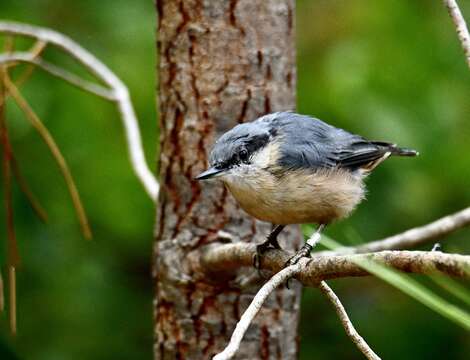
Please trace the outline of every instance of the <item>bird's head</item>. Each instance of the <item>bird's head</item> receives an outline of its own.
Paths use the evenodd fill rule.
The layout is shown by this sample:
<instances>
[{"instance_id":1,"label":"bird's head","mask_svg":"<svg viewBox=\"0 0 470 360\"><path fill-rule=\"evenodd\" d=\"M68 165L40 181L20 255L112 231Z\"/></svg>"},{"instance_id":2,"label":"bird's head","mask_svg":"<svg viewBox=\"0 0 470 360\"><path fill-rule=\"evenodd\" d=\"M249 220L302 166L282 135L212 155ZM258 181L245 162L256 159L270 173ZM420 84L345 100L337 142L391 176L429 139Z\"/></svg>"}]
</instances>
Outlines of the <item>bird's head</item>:
<instances>
[{"instance_id":1,"label":"bird's head","mask_svg":"<svg viewBox=\"0 0 470 360\"><path fill-rule=\"evenodd\" d=\"M255 122L240 124L225 133L217 140L211 152L209 159L210 168L197 176L196 180L205 180L219 177L224 180L231 176L241 176L251 170L269 166L269 160L263 155L269 147L273 145L276 133L266 122L260 121Z\"/></svg>"}]
</instances>

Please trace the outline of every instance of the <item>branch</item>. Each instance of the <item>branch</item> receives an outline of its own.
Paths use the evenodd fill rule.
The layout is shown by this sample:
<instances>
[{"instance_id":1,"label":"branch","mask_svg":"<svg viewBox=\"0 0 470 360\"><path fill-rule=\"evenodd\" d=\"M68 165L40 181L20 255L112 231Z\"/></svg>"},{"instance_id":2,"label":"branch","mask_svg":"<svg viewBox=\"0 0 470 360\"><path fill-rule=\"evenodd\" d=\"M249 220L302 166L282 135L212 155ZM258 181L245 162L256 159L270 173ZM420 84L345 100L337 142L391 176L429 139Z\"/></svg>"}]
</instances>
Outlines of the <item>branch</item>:
<instances>
[{"instance_id":1,"label":"branch","mask_svg":"<svg viewBox=\"0 0 470 360\"><path fill-rule=\"evenodd\" d=\"M33 55L34 59L38 57L43 53L47 46L47 42L45 42L41 40L37 40L35 44L30 48L29 53ZM16 86L20 87L22 84L28 80L34 71L35 67L35 65L34 64L30 64L23 72L23 73L19 75L18 79L15 82Z\"/></svg>"},{"instance_id":2,"label":"branch","mask_svg":"<svg viewBox=\"0 0 470 360\"><path fill-rule=\"evenodd\" d=\"M291 277L295 277L304 284L319 287L333 305L347 334L367 359L379 360L379 358L355 329L339 299L333 291L323 280L349 276L361 276L370 274L366 269L372 270L369 265L382 264L406 272L425 274L443 273L448 275L470 279L470 257L458 254L446 254L439 251L380 251L381 250L415 246L444 236L470 224L470 207L454 214L447 216L427 225L409 230L404 233L356 247L342 248L337 251L316 252L311 260L303 259L298 264L282 269L290 255L281 250L271 250L262 257L261 268L273 271L275 275L261 288L238 323L229 344L224 351L214 357L214 360L231 359L238 349L244 334L265 300L276 287ZM241 266L252 266L252 259L256 252L256 245L238 242L231 244L212 244L189 258L195 271L204 274L229 273L236 270ZM230 234L222 233L220 237L231 240ZM368 251L379 251L368 253Z\"/></svg>"},{"instance_id":3,"label":"branch","mask_svg":"<svg viewBox=\"0 0 470 360\"><path fill-rule=\"evenodd\" d=\"M454 24L456 28L457 34L464 52L466 58L467 64L470 68L470 35L464 18L460 10L456 0L444 0L444 3Z\"/></svg>"},{"instance_id":4,"label":"branch","mask_svg":"<svg viewBox=\"0 0 470 360\"><path fill-rule=\"evenodd\" d=\"M16 52L6 55L0 55L0 64L8 64L22 62L37 66L48 73L61 79L81 89L110 101L116 101L116 99L113 92L102 86L86 80L64 69L39 58L35 58L34 54L29 52Z\"/></svg>"},{"instance_id":5,"label":"branch","mask_svg":"<svg viewBox=\"0 0 470 360\"><path fill-rule=\"evenodd\" d=\"M326 282L322 281L318 287L325 295L334 307L337 314L347 334L353 342L364 355L367 359L372 360L380 360L380 357L372 350L364 339L360 335L355 328L348 316L344 307L339 299L332 289L328 286Z\"/></svg>"},{"instance_id":6,"label":"branch","mask_svg":"<svg viewBox=\"0 0 470 360\"><path fill-rule=\"evenodd\" d=\"M460 229L470 226L470 207L469 207L450 215L448 215L426 225L410 229L402 233L354 247L344 247L336 249L333 251L328 250L314 253L313 256L340 255L354 254L383 251L384 250L393 250L410 248L419 246L442 238ZM234 241L233 235L220 230L218 237L228 241ZM239 255L235 253L231 255L235 257ZM247 252L252 250L245 249ZM232 245L223 245L227 247Z\"/></svg>"},{"instance_id":7,"label":"branch","mask_svg":"<svg viewBox=\"0 0 470 360\"><path fill-rule=\"evenodd\" d=\"M441 237L470 224L470 207L457 213L447 216L427 225L409 230L403 233L354 248L341 248L339 252L329 251L314 254L313 259L303 259L296 265L283 268L290 255L281 250L270 250L262 259L261 268L273 271L275 275L260 289L238 323L225 350L214 357L214 360L224 360L232 358L239 348L243 336L267 297L277 286L294 276L305 285L317 286L327 297L334 307L347 334L366 358L376 360L380 359L355 329L338 297L323 280L349 276L360 276L369 275L365 265L379 263L406 272L425 274L443 273L448 275L470 279L470 257L458 254L446 254L439 251L385 251L366 253L362 252L413 246ZM235 272L240 266L252 266L252 259L256 252L256 245L238 242L233 244L210 244L195 256L190 257L195 273L210 274ZM227 236L224 232L223 237Z\"/></svg>"},{"instance_id":8,"label":"branch","mask_svg":"<svg viewBox=\"0 0 470 360\"><path fill-rule=\"evenodd\" d=\"M305 267L309 260L303 257L297 264L284 268L278 272L266 282L258 292L247 309L243 314L235 329L227 346L222 352L213 357L213 360L224 360L231 359L239 349L241 341L249 326L261 308L266 299L277 287L285 282L292 277L304 271Z\"/></svg>"},{"instance_id":9,"label":"branch","mask_svg":"<svg viewBox=\"0 0 470 360\"><path fill-rule=\"evenodd\" d=\"M237 324L228 344L222 352L213 357L213 360L227 360L232 358L238 350L245 333L267 298L278 286L288 281L291 277L299 275L307 271L310 260L306 258L301 258L297 264L284 268L278 272L265 283L257 293ZM349 319L347 314L339 299L330 287L323 281L316 285L327 297L334 306L337 313L345 329L347 334L365 356L371 360L380 360L380 359L357 332Z\"/></svg>"},{"instance_id":10,"label":"branch","mask_svg":"<svg viewBox=\"0 0 470 360\"><path fill-rule=\"evenodd\" d=\"M156 201L159 191L159 185L155 177L148 167L145 158L142 145L140 132L135 112L130 99L129 91L123 82L105 65L92 54L68 37L58 32L45 28L13 22L4 21L0 21L0 33L15 35L20 35L33 38L57 47L69 55L80 63L98 79L111 89L111 93L118 107L125 130L129 151L131 163L136 174L147 192L154 202ZM46 67L52 72L49 63ZM56 73L53 75L63 78ZM41 67L44 69L44 62ZM60 69L55 66L55 70Z\"/></svg>"},{"instance_id":11,"label":"branch","mask_svg":"<svg viewBox=\"0 0 470 360\"><path fill-rule=\"evenodd\" d=\"M446 216L426 225L408 230L402 233L379 240L374 241L355 247L349 247L339 248L334 251L323 251L316 254L347 254L373 252L385 250L391 250L409 248L415 247L444 237L455 231L465 227L470 226L470 206L456 213Z\"/></svg>"},{"instance_id":12,"label":"branch","mask_svg":"<svg viewBox=\"0 0 470 360\"><path fill-rule=\"evenodd\" d=\"M404 272L430 275L431 274L444 274L456 277L470 279L470 256L455 254L450 254L434 251L384 251L373 253L341 255L318 255L314 254L303 271L295 277L304 285L317 286L319 281L338 278L356 276L371 275L359 265L363 263L376 262ZM204 274L225 273L236 270L241 266L252 266L252 259L256 252L256 244L237 243L236 244L210 245L200 253L198 261L194 262L195 271L200 271ZM291 255L281 250L270 250L262 257L261 268L276 273L282 269Z\"/></svg>"}]
</instances>

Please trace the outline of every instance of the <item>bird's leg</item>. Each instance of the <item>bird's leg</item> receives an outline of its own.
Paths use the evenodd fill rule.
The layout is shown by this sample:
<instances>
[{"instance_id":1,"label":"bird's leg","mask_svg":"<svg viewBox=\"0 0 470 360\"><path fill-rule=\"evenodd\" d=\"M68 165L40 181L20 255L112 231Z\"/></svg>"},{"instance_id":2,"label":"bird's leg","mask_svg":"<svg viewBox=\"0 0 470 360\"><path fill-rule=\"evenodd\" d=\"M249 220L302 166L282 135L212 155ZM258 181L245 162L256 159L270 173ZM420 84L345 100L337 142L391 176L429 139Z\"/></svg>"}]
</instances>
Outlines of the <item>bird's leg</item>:
<instances>
[{"instance_id":1,"label":"bird's leg","mask_svg":"<svg viewBox=\"0 0 470 360\"><path fill-rule=\"evenodd\" d=\"M310 257L310 253L313 248L317 245L320 240L321 236L321 233L324 229L326 225L324 224L320 224L316 231L312 235L298 252L286 262L285 267L296 264L302 257Z\"/></svg>"},{"instance_id":2,"label":"bird's leg","mask_svg":"<svg viewBox=\"0 0 470 360\"><path fill-rule=\"evenodd\" d=\"M285 263L285 267L290 266L295 264L303 257L310 257L310 253L313 248L317 245L321 238L321 232L325 229L326 224L320 224L316 231L310 237L307 241L298 252ZM286 282L286 286L289 290L289 278Z\"/></svg>"},{"instance_id":3,"label":"bird's leg","mask_svg":"<svg viewBox=\"0 0 470 360\"><path fill-rule=\"evenodd\" d=\"M256 269L260 270L261 260L260 262L261 257L267 250L272 249L281 249L277 240L277 237L281 232L286 225L276 225L268 236L266 241L261 244L257 245L256 249L256 253L253 258L253 264Z\"/></svg>"}]
</instances>

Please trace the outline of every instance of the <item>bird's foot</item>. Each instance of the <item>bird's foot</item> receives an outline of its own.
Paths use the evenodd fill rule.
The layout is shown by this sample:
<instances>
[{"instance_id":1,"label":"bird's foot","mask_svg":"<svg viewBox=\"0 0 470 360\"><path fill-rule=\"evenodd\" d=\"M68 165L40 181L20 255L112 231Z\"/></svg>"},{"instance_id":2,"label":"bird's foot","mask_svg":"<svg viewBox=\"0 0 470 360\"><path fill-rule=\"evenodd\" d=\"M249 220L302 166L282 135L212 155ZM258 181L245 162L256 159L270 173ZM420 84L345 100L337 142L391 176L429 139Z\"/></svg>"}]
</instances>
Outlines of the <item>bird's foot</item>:
<instances>
[{"instance_id":1,"label":"bird's foot","mask_svg":"<svg viewBox=\"0 0 470 360\"><path fill-rule=\"evenodd\" d=\"M273 240L268 237L268 240L261 244L257 245L256 249L256 253L253 257L253 265L258 271L260 274L261 266L261 258L263 254L272 249L280 249L280 247L277 241Z\"/></svg>"},{"instance_id":2,"label":"bird's foot","mask_svg":"<svg viewBox=\"0 0 470 360\"><path fill-rule=\"evenodd\" d=\"M301 258L306 257L310 257L310 253L312 249L312 246L306 243L300 250L285 263L284 267L289 267L287 266L295 265Z\"/></svg>"},{"instance_id":3,"label":"bird's foot","mask_svg":"<svg viewBox=\"0 0 470 360\"><path fill-rule=\"evenodd\" d=\"M286 267L297 264L300 259L304 257L306 257L310 258L310 253L313 247L310 244L306 243L301 249L284 264L284 267ZM286 282L286 286L289 290L289 278Z\"/></svg>"}]
</instances>

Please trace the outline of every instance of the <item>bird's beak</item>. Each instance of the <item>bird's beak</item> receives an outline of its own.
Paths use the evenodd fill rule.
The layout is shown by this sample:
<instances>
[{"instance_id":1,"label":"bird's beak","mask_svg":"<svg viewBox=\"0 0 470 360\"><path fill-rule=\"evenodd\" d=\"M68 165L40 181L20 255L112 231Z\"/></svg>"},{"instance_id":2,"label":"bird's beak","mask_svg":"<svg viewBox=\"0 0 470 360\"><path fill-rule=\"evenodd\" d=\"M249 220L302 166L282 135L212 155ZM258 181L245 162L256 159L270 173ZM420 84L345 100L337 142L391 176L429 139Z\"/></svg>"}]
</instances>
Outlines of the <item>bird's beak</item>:
<instances>
[{"instance_id":1,"label":"bird's beak","mask_svg":"<svg viewBox=\"0 0 470 360\"><path fill-rule=\"evenodd\" d=\"M212 167L195 177L195 180L205 180L216 177L225 171L225 169L220 169L213 167Z\"/></svg>"}]
</instances>

